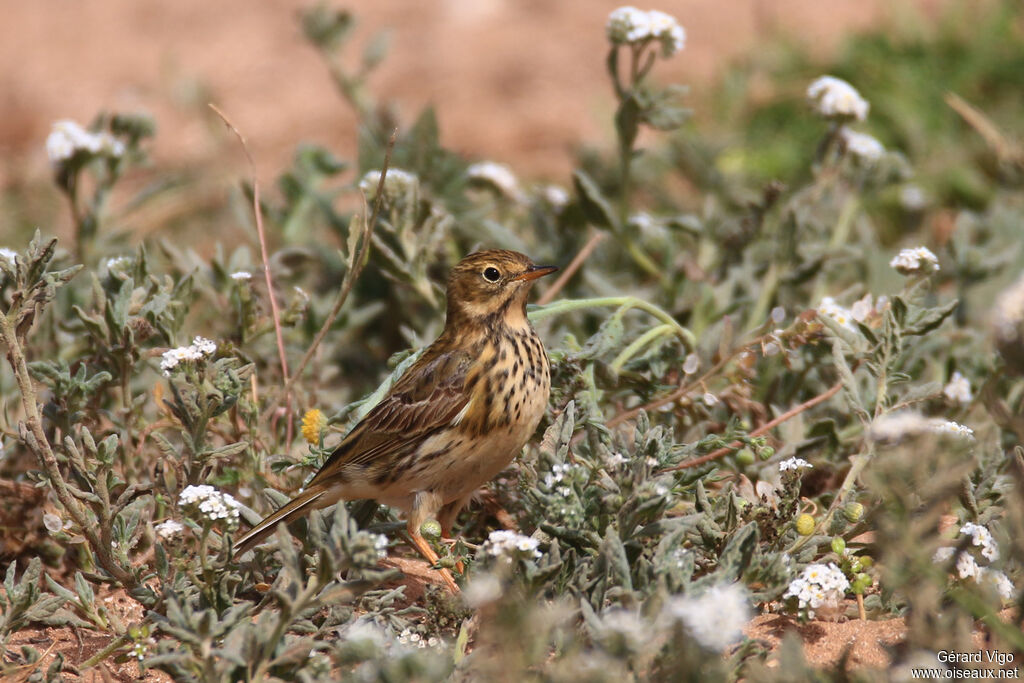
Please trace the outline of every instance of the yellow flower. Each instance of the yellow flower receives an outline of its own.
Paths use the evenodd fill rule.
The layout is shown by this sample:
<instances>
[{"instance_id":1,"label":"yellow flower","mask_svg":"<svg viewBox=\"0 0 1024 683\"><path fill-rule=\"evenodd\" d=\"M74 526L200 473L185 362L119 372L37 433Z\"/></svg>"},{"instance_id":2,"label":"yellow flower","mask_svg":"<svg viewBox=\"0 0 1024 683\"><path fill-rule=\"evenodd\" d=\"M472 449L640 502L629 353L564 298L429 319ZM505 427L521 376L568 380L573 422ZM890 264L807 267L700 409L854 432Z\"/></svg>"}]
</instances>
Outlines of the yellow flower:
<instances>
[{"instance_id":1,"label":"yellow flower","mask_svg":"<svg viewBox=\"0 0 1024 683\"><path fill-rule=\"evenodd\" d=\"M301 430L304 437L307 442L314 445L318 444L321 432L326 428L327 421L322 411L318 409L311 409L305 413L302 422Z\"/></svg>"}]
</instances>

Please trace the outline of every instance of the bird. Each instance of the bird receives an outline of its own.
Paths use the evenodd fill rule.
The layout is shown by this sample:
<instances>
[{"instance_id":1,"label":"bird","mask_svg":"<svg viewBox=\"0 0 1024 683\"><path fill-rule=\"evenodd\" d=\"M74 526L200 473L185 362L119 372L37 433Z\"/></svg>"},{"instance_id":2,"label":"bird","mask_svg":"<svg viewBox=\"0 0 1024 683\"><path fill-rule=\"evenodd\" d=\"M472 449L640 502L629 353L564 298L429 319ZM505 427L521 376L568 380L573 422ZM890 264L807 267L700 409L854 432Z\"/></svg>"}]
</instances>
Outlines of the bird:
<instances>
[{"instance_id":1,"label":"bird","mask_svg":"<svg viewBox=\"0 0 1024 683\"><path fill-rule=\"evenodd\" d=\"M236 556L241 556L274 531L279 523L287 523L342 500L373 499L404 512L410 541L432 566L439 558L420 532L421 525L428 520L438 520L444 537L451 537L452 523L474 492L508 466L534 433L546 409L550 391L550 367L544 345L526 316L526 303L534 281L559 269L555 266L537 264L520 252L494 249L471 253L451 269L446 288L446 317L443 331L373 409L347 434L300 493L236 540ZM453 594L459 590L450 572L441 567L441 577Z\"/></svg>"}]
</instances>

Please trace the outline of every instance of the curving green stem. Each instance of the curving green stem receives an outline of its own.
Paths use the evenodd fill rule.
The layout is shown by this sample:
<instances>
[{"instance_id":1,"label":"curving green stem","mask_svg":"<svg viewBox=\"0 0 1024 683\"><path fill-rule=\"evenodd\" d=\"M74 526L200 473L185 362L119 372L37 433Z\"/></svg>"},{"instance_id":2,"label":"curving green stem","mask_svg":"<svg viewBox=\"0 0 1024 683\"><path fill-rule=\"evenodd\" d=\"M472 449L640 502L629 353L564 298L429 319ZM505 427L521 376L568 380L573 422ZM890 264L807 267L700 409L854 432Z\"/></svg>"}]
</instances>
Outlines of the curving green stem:
<instances>
[{"instance_id":1,"label":"curving green stem","mask_svg":"<svg viewBox=\"0 0 1024 683\"><path fill-rule=\"evenodd\" d=\"M670 335L674 335L676 331L674 326L667 324L662 324L649 330L625 347L612 362L610 368L617 373L620 371L624 364L634 356L647 345L660 337Z\"/></svg>"},{"instance_id":2,"label":"curving green stem","mask_svg":"<svg viewBox=\"0 0 1024 683\"><path fill-rule=\"evenodd\" d=\"M673 333L680 339L687 348L693 350L696 346L696 337L690 330L682 326L668 313L662 309L650 303L638 298L630 296L621 297L606 297L587 299L570 299L558 301L544 306L530 306L528 316L530 320L535 322L551 316L583 309L615 306L621 308L615 315L620 316L630 309L638 309L648 313L672 329Z\"/></svg>"}]
</instances>

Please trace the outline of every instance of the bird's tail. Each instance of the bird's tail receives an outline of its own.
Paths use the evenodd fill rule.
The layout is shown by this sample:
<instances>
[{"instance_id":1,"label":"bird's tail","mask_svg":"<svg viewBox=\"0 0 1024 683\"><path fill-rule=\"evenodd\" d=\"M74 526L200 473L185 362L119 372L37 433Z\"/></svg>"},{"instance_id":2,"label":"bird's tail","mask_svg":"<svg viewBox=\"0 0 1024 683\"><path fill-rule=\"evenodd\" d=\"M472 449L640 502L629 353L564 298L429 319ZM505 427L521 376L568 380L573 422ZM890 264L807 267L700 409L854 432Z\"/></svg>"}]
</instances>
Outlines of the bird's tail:
<instances>
[{"instance_id":1,"label":"bird's tail","mask_svg":"<svg viewBox=\"0 0 1024 683\"><path fill-rule=\"evenodd\" d=\"M244 535L237 539L234 548L236 556L240 556L254 547L273 532L279 523L288 523L307 514L311 511L325 506L325 503L319 500L328 492L324 489L317 486L306 490L265 518Z\"/></svg>"}]
</instances>

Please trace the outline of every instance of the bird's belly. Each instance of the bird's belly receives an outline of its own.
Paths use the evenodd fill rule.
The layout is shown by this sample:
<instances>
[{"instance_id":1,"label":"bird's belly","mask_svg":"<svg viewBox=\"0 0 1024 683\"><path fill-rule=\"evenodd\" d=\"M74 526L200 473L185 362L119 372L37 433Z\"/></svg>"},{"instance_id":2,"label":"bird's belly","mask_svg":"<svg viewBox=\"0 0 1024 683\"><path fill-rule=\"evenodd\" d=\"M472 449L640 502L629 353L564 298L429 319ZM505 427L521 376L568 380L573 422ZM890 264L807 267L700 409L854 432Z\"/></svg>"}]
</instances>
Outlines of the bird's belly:
<instances>
[{"instance_id":1,"label":"bird's belly","mask_svg":"<svg viewBox=\"0 0 1024 683\"><path fill-rule=\"evenodd\" d=\"M493 478L510 464L533 434L546 408L549 387L546 376L538 379L537 385L529 388L519 409L519 418L493 420L486 431L458 427L435 435L424 441L419 449L417 465L409 470L408 483L396 482L407 494L411 484L415 490L439 492L445 503L461 499Z\"/></svg>"}]
</instances>

